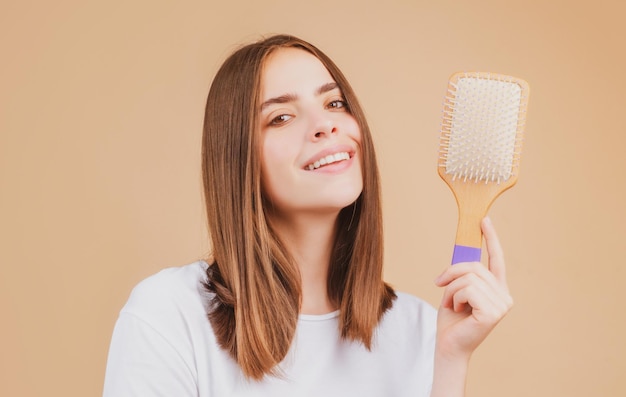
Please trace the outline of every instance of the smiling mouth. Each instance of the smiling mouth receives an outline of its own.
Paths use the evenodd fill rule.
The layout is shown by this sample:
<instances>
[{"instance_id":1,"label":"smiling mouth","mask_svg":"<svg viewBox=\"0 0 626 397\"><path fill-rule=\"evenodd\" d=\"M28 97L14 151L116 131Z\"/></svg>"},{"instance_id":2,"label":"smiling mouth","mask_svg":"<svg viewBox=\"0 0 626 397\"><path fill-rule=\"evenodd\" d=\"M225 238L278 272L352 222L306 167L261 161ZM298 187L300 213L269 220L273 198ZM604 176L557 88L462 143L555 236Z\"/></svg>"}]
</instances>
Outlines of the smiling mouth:
<instances>
[{"instance_id":1,"label":"smiling mouth","mask_svg":"<svg viewBox=\"0 0 626 397\"><path fill-rule=\"evenodd\" d=\"M340 152L328 155L304 167L307 170L314 170L324 166L332 164L338 162L348 160L350 159L350 154L347 152Z\"/></svg>"}]
</instances>

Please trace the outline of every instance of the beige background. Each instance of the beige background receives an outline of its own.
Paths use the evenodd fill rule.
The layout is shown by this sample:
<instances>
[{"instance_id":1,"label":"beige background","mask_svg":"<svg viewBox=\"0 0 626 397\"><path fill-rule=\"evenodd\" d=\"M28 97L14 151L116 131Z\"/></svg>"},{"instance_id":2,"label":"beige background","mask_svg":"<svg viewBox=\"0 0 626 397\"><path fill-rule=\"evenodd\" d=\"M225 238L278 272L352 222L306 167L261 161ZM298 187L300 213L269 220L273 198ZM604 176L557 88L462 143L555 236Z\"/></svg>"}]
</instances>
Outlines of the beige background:
<instances>
[{"instance_id":1,"label":"beige background","mask_svg":"<svg viewBox=\"0 0 626 397\"><path fill-rule=\"evenodd\" d=\"M237 45L268 33L289 32L314 42L334 58L355 86L373 128L383 175L386 224L386 275L392 284L437 304L440 294L431 281L449 263L456 223L455 199L435 173L442 100L448 76L458 70L484 70L527 78L531 87L530 111L519 183L496 202L491 212L507 254L511 286L517 306L474 356L468 389L471 396L626 396L626 324L623 305L625 222L625 77L626 9L620 1L353 1L120 1L2 1L0 7L0 396L91 396L100 395L109 340L117 314L136 282L164 267L182 265L203 256L207 251L199 173L199 150L204 101L211 78L222 60Z\"/></svg>"}]
</instances>

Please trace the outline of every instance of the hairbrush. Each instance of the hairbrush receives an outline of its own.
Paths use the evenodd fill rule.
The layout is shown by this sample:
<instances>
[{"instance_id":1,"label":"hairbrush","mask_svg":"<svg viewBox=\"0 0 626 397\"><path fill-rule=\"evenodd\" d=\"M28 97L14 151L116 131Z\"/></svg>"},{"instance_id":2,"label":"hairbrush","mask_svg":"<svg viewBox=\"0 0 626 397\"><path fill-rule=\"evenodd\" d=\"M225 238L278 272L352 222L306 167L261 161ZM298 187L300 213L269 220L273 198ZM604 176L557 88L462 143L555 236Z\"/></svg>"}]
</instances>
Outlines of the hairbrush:
<instances>
[{"instance_id":1,"label":"hairbrush","mask_svg":"<svg viewBox=\"0 0 626 397\"><path fill-rule=\"evenodd\" d=\"M459 214L452 264L461 262L480 261L482 242L481 221L496 198L517 182L522 143L522 139L528 103L529 89L527 82L519 78L498 74L479 72L460 72L452 75L449 80L447 93L444 102L438 169L439 174L453 192L457 203Z\"/></svg>"}]
</instances>

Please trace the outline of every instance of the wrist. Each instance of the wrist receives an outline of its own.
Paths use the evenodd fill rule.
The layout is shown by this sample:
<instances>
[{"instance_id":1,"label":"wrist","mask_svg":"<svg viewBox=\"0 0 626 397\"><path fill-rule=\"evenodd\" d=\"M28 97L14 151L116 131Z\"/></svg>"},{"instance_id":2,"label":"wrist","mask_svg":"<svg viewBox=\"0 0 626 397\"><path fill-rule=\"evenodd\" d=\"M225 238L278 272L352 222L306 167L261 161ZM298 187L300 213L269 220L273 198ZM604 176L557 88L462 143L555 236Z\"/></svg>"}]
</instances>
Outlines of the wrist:
<instances>
[{"instance_id":1,"label":"wrist","mask_svg":"<svg viewBox=\"0 0 626 397\"><path fill-rule=\"evenodd\" d=\"M433 385L431 393L431 397L461 397L465 395L465 389L468 370L470 358L471 354L453 354L436 349L435 353L434 362Z\"/></svg>"},{"instance_id":2,"label":"wrist","mask_svg":"<svg viewBox=\"0 0 626 397\"><path fill-rule=\"evenodd\" d=\"M439 361L444 363L458 366L463 365L467 366L471 358L473 352L472 350L464 349L459 346L453 346L446 344L437 342L435 348L435 362Z\"/></svg>"}]
</instances>

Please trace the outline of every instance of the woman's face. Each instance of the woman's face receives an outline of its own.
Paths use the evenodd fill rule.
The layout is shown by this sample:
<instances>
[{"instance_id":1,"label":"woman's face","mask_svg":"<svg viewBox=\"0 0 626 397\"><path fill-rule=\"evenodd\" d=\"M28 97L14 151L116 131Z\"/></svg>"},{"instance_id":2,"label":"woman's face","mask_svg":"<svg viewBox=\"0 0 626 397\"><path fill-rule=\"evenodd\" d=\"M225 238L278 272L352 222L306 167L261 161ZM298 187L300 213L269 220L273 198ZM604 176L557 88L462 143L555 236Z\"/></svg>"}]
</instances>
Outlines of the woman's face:
<instances>
[{"instance_id":1,"label":"woman's face","mask_svg":"<svg viewBox=\"0 0 626 397\"><path fill-rule=\"evenodd\" d=\"M303 50L294 48L283 48L273 51L265 62L261 82L261 93L260 128L262 147L262 176L264 193L272 201L279 216L290 217L300 214L337 212L355 201L361 193L363 185L360 156L361 135L357 122L347 109L342 93L326 68L315 56Z\"/></svg>"}]
</instances>

